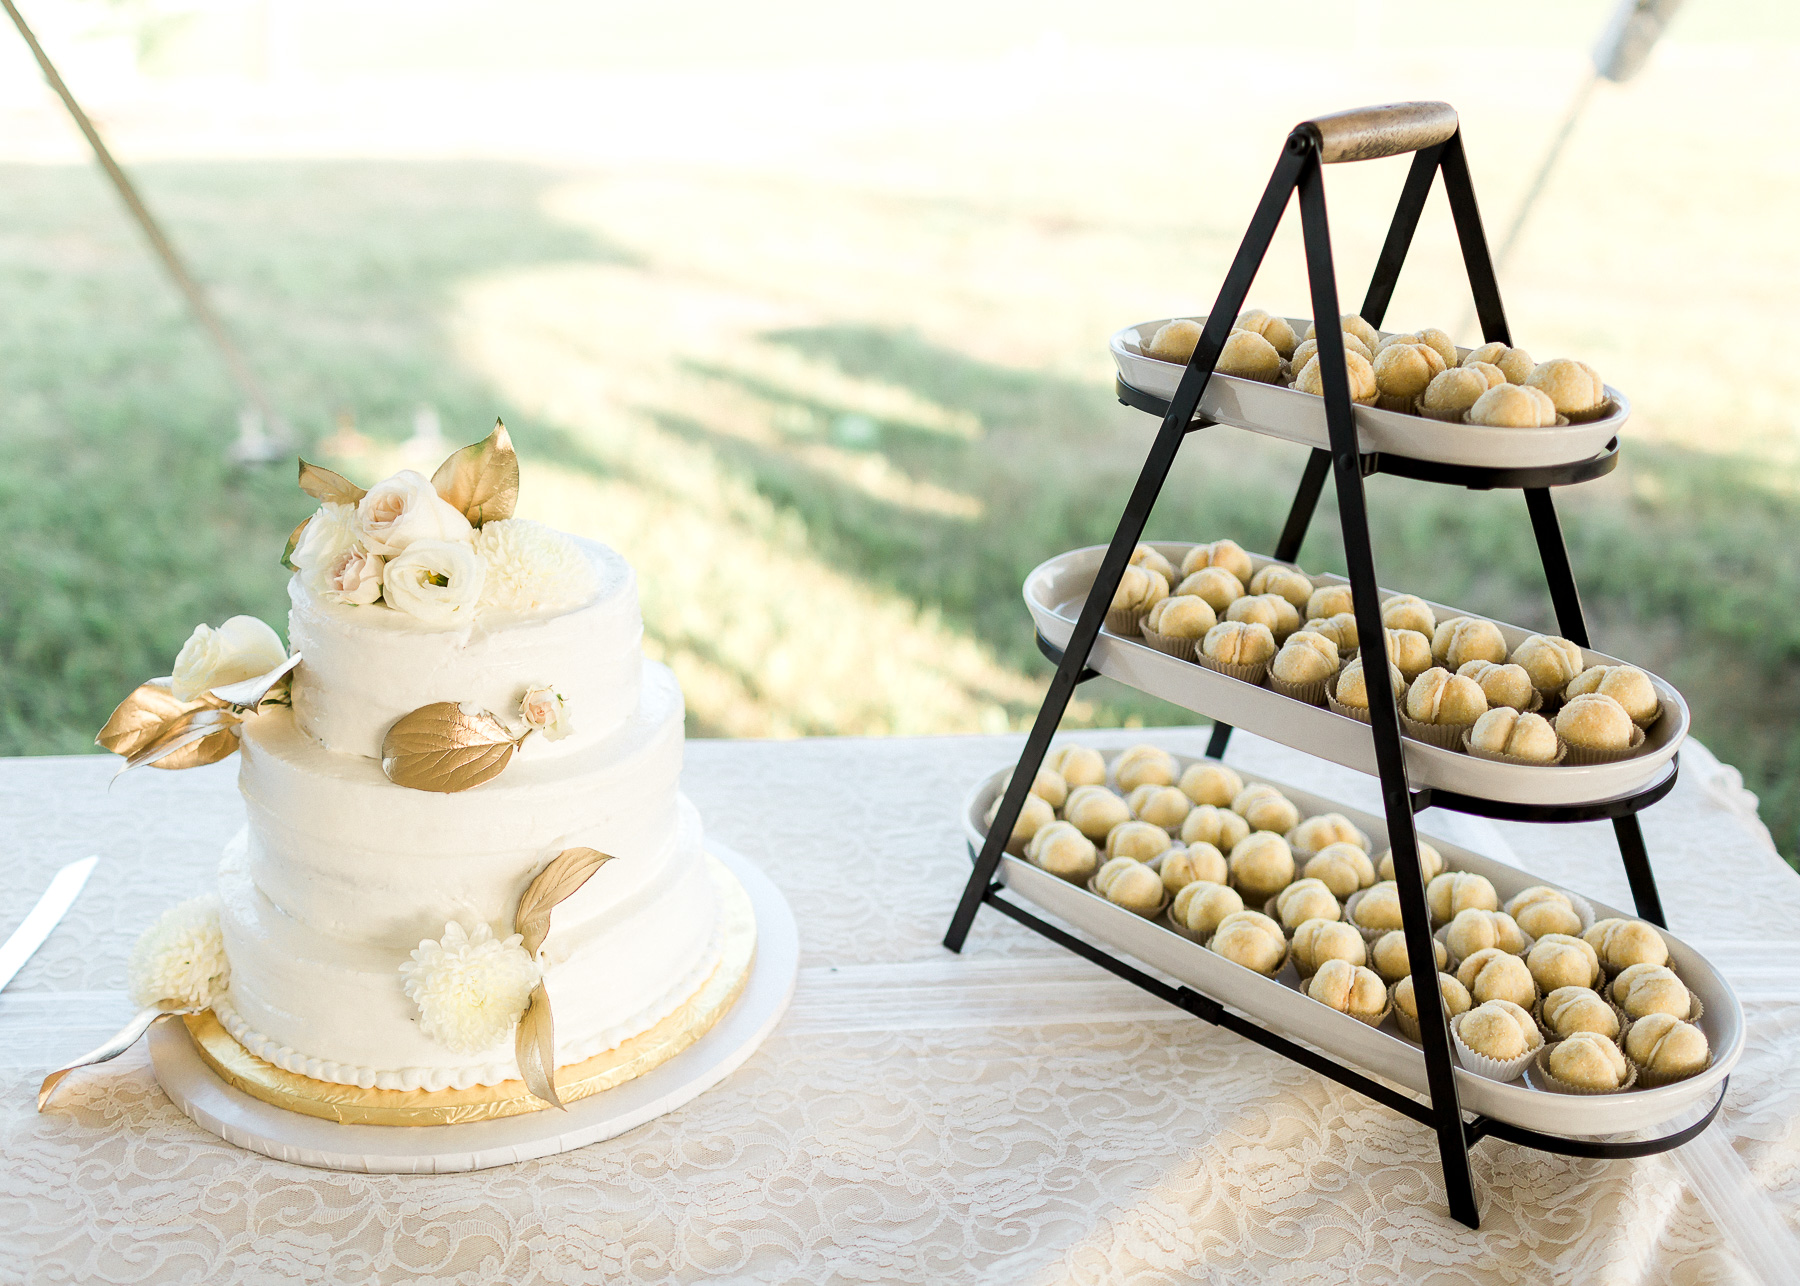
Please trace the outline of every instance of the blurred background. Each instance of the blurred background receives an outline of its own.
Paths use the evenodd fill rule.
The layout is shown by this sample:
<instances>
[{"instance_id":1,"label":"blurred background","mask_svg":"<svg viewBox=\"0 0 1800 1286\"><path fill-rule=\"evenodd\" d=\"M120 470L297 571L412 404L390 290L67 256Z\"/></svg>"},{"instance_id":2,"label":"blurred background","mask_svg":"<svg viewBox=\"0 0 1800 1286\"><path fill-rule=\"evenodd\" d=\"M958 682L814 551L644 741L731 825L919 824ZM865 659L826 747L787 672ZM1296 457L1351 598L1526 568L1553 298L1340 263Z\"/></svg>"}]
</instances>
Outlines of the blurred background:
<instances>
[{"instance_id":1,"label":"blurred background","mask_svg":"<svg viewBox=\"0 0 1800 1286\"><path fill-rule=\"evenodd\" d=\"M573 0L23 0L19 5L213 298L292 433L280 464L233 463L241 397L9 25L0 27L0 511L0 754L80 753L121 694L168 666L195 622L242 612L284 621L283 538L313 505L292 482L299 449L366 484L405 464L428 469L504 416L526 463L521 513L617 545L639 568L649 649L682 678L694 736L992 732L1029 723L1046 678L1018 587L1043 557L1109 536L1157 422L1113 401L1106 337L1128 323L1206 309L1290 125L1312 114L1384 100L1443 97L1458 106L1490 238L1498 244L1578 93L1612 0L1522 0L1503 6L1320 2L1125 7L1032 0L647 5ZM1501 275L1515 340L1537 357L1582 357L1635 401L1622 467L1605 480L1557 493L1597 646L1657 669L1687 694L1701 739L1742 770L1790 861L1800 847L1800 378L1785 311L1800 292L1800 7L1773 0L1687 0L1639 76L1596 85ZM1534 628L1553 622L1522 500L1378 478L1369 485L1383 582ZM1305 457L1302 449L1219 428L1191 438L1148 533L1271 548ZM1441 186L1427 212L1387 322L1478 340ZM1327 172L1343 296L1360 300L1407 163L1398 159ZM1306 314L1304 275L1292 209L1250 305ZM1088 724L1188 722L1185 712L1098 682L1070 718ZM1309 569L1344 566L1328 502L1301 557Z\"/></svg>"}]
</instances>

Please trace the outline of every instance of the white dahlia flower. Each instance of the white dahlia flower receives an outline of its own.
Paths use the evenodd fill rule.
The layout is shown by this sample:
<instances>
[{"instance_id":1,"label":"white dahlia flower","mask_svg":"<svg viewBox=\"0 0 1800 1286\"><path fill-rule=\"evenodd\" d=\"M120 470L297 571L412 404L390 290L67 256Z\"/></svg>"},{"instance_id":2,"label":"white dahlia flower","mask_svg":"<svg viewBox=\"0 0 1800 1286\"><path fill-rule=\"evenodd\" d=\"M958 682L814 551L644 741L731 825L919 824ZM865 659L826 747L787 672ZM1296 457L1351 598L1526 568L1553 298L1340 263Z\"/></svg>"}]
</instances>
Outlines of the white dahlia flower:
<instances>
[{"instance_id":1,"label":"white dahlia flower","mask_svg":"<svg viewBox=\"0 0 1800 1286\"><path fill-rule=\"evenodd\" d=\"M487 564L487 574L481 602L482 608L524 614L543 614L570 610L591 601L598 587L591 561L567 535L528 519L508 519L485 524L475 534L475 550Z\"/></svg>"},{"instance_id":2,"label":"white dahlia flower","mask_svg":"<svg viewBox=\"0 0 1800 1286\"><path fill-rule=\"evenodd\" d=\"M400 969L405 993L419 1007L419 1028L429 1039L457 1053L470 1054L493 1048L505 1039L525 1009L532 991L541 978L540 968L523 948L520 934L497 940L486 923L479 923L472 934L455 921L446 924L441 940L423 940Z\"/></svg>"},{"instance_id":3,"label":"white dahlia flower","mask_svg":"<svg viewBox=\"0 0 1800 1286\"><path fill-rule=\"evenodd\" d=\"M170 908L136 941L128 966L131 999L139 1006L149 1006L164 1000L199 1006L209 1005L217 994L225 989L230 975L220 925L220 899L215 895L198 897Z\"/></svg>"}]
</instances>

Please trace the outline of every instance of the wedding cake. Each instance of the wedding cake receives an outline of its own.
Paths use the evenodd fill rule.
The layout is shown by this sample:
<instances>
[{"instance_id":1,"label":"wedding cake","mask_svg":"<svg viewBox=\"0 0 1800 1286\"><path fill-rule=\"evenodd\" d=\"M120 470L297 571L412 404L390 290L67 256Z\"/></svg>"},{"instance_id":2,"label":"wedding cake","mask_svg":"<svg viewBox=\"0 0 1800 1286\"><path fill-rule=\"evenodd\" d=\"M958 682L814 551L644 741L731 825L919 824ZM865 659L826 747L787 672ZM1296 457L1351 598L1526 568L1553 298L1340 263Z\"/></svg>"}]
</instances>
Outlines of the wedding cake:
<instances>
[{"instance_id":1,"label":"wedding cake","mask_svg":"<svg viewBox=\"0 0 1800 1286\"><path fill-rule=\"evenodd\" d=\"M141 1001L204 1001L237 1044L263 1062L316 1081L368 1089L435 1092L531 1080L527 1044L538 1039L553 1068L584 1062L654 1027L702 988L721 961L720 896L703 851L700 818L678 788L684 733L683 695L669 669L645 658L634 571L614 550L511 516L518 469L503 428L450 459L433 480L405 471L365 492L333 473L302 464L302 486L325 502L290 541L288 644L252 617L197 630L156 697L148 684L132 697L179 712L133 743L122 705L100 740L136 762L183 768L242 749L239 783L249 822L224 853L217 901L180 909L191 934L163 925L141 943L132 983Z\"/></svg>"}]
</instances>

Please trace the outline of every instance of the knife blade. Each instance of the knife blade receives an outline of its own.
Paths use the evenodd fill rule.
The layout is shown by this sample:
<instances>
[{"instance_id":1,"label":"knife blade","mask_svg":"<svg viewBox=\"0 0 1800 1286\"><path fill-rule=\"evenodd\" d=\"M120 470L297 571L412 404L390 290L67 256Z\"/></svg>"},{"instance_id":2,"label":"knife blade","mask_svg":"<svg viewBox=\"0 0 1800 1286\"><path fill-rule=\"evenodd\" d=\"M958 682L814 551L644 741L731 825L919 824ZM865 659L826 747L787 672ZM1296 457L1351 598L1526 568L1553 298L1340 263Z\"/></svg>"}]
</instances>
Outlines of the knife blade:
<instances>
[{"instance_id":1,"label":"knife blade","mask_svg":"<svg viewBox=\"0 0 1800 1286\"><path fill-rule=\"evenodd\" d=\"M97 855L66 865L57 873L36 905L0 948L0 988L4 988L47 938L64 916L81 892L97 862Z\"/></svg>"}]
</instances>

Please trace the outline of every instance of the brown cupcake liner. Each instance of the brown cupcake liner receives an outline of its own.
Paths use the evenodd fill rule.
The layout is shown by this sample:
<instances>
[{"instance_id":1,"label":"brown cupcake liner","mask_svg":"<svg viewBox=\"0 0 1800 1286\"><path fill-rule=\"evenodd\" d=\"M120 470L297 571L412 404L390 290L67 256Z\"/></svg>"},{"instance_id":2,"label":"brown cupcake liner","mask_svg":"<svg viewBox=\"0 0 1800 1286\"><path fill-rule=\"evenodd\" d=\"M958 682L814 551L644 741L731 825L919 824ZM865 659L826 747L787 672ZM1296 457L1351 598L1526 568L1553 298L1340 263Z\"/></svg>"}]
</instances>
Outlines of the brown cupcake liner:
<instances>
[{"instance_id":1,"label":"brown cupcake liner","mask_svg":"<svg viewBox=\"0 0 1800 1286\"><path fill-rule=\"evenodd\" d=\"M1715 1057L1710 1049L1706 1066L1693 1072L1677 1074L1655 1072L1627 1057L1628 1063L1638 1070L1638 1087L1645 1089L1654 1088L1676 1083L1699 1075L1713 1065Z\"/></svg>"},{"instance_id":2,"label":"brown cupcake liner","mask_svg":"<svg viewBox=\"0 0 1800 1286\"><path fill-rule=\"evenodd\" d=\"M1703 1003L1698 995L1689 990L1690 1005L1688 1014L1680 1020L1696 1025L1705 1012ZM1614 994L1614 979L1608 979L1603 995L1605 999L1617 1009L1622 1019L1626 1021L1637 1021L1630 1018Z\"/></svg>"},{"instance_id":3,"label":"brown cupcake liner","mask_svg":"<svg viewBox=\"0 0 1800 1286\"><path fill-rule=\"evenodd\" d=\"M1140 637L1142 621L1148 613L1148 608L1139 609L1131 608L1108 608L1104 622L1106 630L1118 636L1135 639Z\"/></svg>"},{"instance_id":4,"label":"brown cupcake liner","mask_svg":"<svg viewBox=\"0 0 1800 1286\"><path fill-rule=\"evenodd\" d=\"M1193 661L1198 640L1192 638L1162 635L1144 624L1140 626L1140 636L1142 641L1157 650L1185 661Z\"/></svg>"},{"instance_id":5,"label":"brown cupcake liner","mask_svg":"<svg viewBox=\"0 0 1800 1286\"><path fill-rule=\"evenodd\" d=\"M1541 1034L1547 1042L1554 1043L1566 1038L1549 1026L1543 1016L1543 1005L1547 995L1540 989L1539 997L1531 1008L1531 1012ZM1626 1031L1629 1025L1629 1021L1622 1011L1609 997L1602 995L1602 998L1615 1015L1618 1023L1618 1034L1611 1038L1622 1050Z\"/></svg>"},{"instance_id":6,"label":"brown cupcake liner","mask_svg":"<svg viewBox=\"0 0 1800 1286\"><path fill-rule=\"evenodd\" d=\"M1483 426L1469 418L1471 411L1464 411L1458 419L1463 424L1479 427L1502 427L1500 426ZM1555 427L1568 427L1572 421L1568 416L1558 413L1555 418Z\"/></svg>"},{"instance_id":7,"label":"brown cupcake liner","mask_svg":"<svg viewBox=\"0 0 1800 1286\"><path fill-rule=\"evenodd\" d=\"M1260 687L1267 672L1267 661L1242 664L1230 664L1218 661L1205 655L1200 649L1196 648L1193 660L1202 666L1228 676Z\"/></svg>"},{"instance_id":8,"label":"brown cupcake liner","mask_svg":"<svg viewBox=\"0 0 1800 1286\"><path fill-rule=\"evenodd\" d=\"M1375 405L1380 409L1392 412L1405 413L1412 413L1416 397L1408 397L1382 393L1378 393Z\"/></svg>"},{"instance_id":9,"label":"brown cupcake liner","mask_svg":"<svg viewBox=\"0 0 1800 1286\"><path fill-rule=\"evenodd\" d=\"M1627 1058L1627 1071L1625 1083L1613 1089L1599 1089L1575 1086L1556 1077L1549 1069L1549 1057L1554 1044L1546 1044L1538 1053L1529 1066L1527 1080L1533 1088L1548 1092L1577 1095L1603 1095L1627 1092L1635 1087L1640 1077L1639 1067Z\"/></svg>"},{"instance_id":10,"label":"brown cupcake liner","mask_svg":"<svg viewBox=\"0 0 1800 1286\"><path fill-rule=\"evenodd\" d=\"M1370 948L1384 934L1400 927L1369 928L1357 923L1354 918L1354 910L1366 890L1359 889L1343 903L1343 919L1359 931Z\"/></svg>"},{"instance_id":11,"label":"brown cupcake liner","mask_svg":"<svg viewBox=\"0 0 1800 1286\"><path fill-rule=\"evenodd\" d=\"M1578 412L1563 413L1559 418L1569 424L1581 424L1590 423L1605 418L1614 412L1614 404L1610 398L1597 407Z\"/></svg>"},{"instance_id":12,"label":"brown cupcake liner","mask_svg":"<svg viewBox=\"0 0 1800 1286\"><path fill-rule=\"evenodd\" d=\"M1472 724L1460 739L1459 748L1471 756L1488 761L1543 768L1559 766L1565 762L1569 747L1558 737L1557 752L1554 758L1547 762L1476 748L1472 743Z\"/></svg>"},{"instance_id":13,"label":"brown cupcake liner","mask_svg":"<svg viewBox=\"0 0 1800 1286\"><path fill-rule=\"evenodd\" d=\"M1085 886L1088 891L1112 904L1149 920L1155 921L1163 917L1165 911L1172 905L1173 897L1165 887L1159 905L1153 910L1148 912L1140 911L1113 902L1096 886L1095 877L1090 877L1086 882Z\"/></svg>"},{"instance_id":14,"label":"brown cupcake liner","mask_svg":"<svg viewBox=\"0 0 1800 1286\"><path fill-rule=\"evenodd\" d=\"M1473 724L1426 724L1413 719L1402 710L1399 716L1403 735L1418 741L1450 750L1462 750L1464 737L1472 728Z\"/></svg>"},{"instance_id":15,"label":"brown cupcake liner","mask_svg":"<svg viewBox=\"0 0 1800 1286\"><path fill-rule=\"evenodd\" d=\"M1464 410L1438 410L1428 409L1422 405L1423 393L1413 399L1410 409L1414 414L1440 422L1451 423L1463 423Z\"/></svg>"},{"instance_id":16,"label":"brown cupcake liner","mask_svg":"<svg viewBox=\"0 0 1800 1286\"><path fill-rule=\"evenodd\" d=\"M1333 712L1366 724L1371 722L1367 707L1353 707L1345 705L1339 701L1336 695L1337 683L1344 671L1341 666L1338 674L1327 680L1327 705ZM1397 708L1403 705L1408 684L1403 680L1401 688L1394 694Z\"/></svg>"},{"instance_id":17,"label":"brown cupcake liner","mask_svg":"<svg viewBox=\"0 0 1800 1286\"><path fill-rule=\"evenodd\" d=\"M1641 718L1634 717L1633 721L1636 726L1646 732L1655 726L1662 716L1664 707L1659 703L1655 710L1648 716Z\"/></svg>"},{"instance_id":18,"label":"brown cupcake liner","mask_svg":"<svg viewBox=\"0 0 1800 1286\"><path fill-rule=\"evenodd\" d=\"M1284 937L1282 954L1274 966L1269 971L1251 970L1271 979L1279 975L1290 959L1291 953ZM1213 943L1216 937L1216 933L1207 937L1203 944L1207 950L1213 950ZM1250 967L1239 965L1248 969ZM1221 959L1227 959L1221 955ZM1235 964L1239 962L1230 961Z\"/></svg>"},{"instance_id":19,"label":"brown cupcake liner","mask_svg":"<svg viewBox=\"0 0 1800 1286\"><path fill-rule=\"evenodd\" d=\"M1627 748L1620 750L1607 750L1577 747L1563 741L1567 750L1566 763L1572 766L1589 766L1622 761L1636 756L1643 750L1646 740L1644 729L1634 724L1632 738Z\"/></svg>"},{"instance_id":20,"label":"brown cupcake liner","mask_svg":"<svg viewBox=\"0 0 1800 1286\"><path fill-rule=\"evenodd\" d=\"M1460 1033L1461 1020L1472 1010L1451 1020L1450 1027L1458 1060L1465 1069L1484 1078L1504 1083L1518 1079L1546 1045L1540 1034L1538 1045L1517 1058L1509 1060L1498 1060L1476 1052L1465 1042Z\"/></svg>"},{"instance_id":21,"label":"brown cupcake liner","mask_svg":"<svg viewBox=\"0 0 1800 1286\"><path fill-rule=\"evenodd\" d=\"M1271 673L1265 677L1265 686L1282 695L1315 706L1325 706L1327 689L1333 676L1305 683L1291 683L1277 678Z\"/></svg>"},{"instance_id":22,"label":"brown cupcake liner","mask_svg":"<svg viewBox=\"0 0 1800 1286\"><path fill-rule=\"evenodd\" d=\"M1191 930L1182 922L1175 917L1173 909L1174 898L1171 897L1161 919L1161 923L1180 936L1188 940L1204 945L1204 938Z\"/></svg>"}]
</instances>

